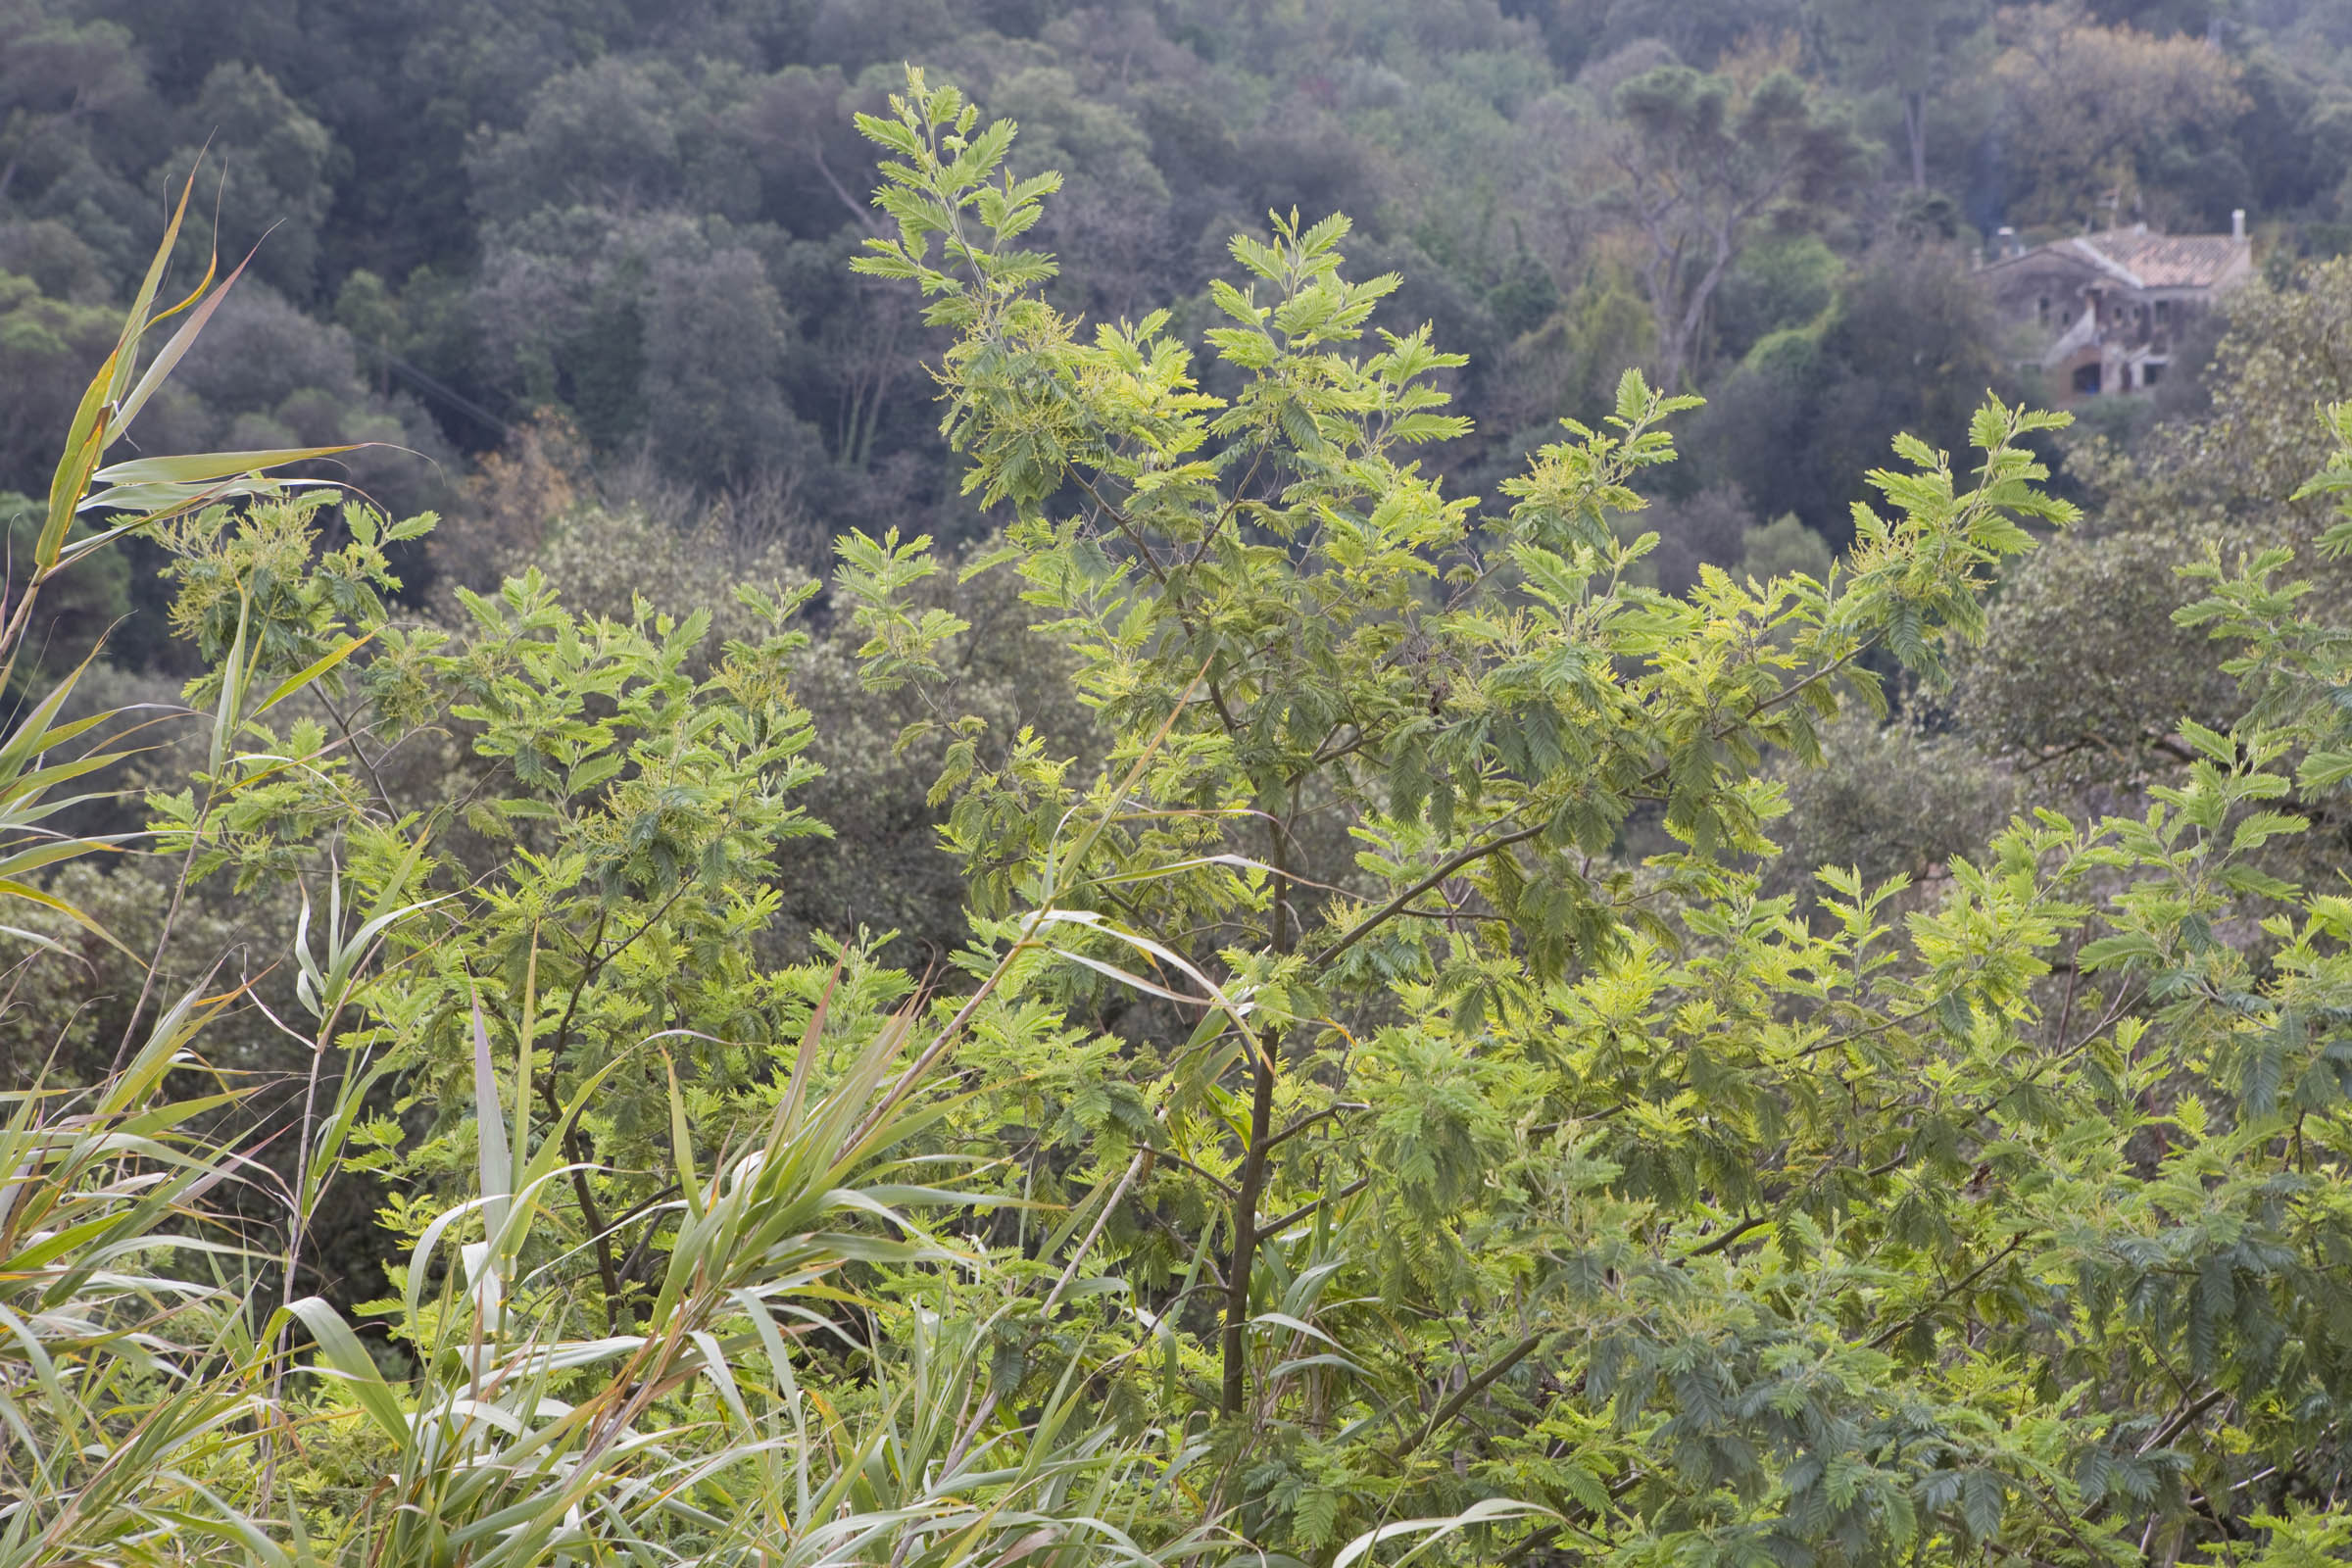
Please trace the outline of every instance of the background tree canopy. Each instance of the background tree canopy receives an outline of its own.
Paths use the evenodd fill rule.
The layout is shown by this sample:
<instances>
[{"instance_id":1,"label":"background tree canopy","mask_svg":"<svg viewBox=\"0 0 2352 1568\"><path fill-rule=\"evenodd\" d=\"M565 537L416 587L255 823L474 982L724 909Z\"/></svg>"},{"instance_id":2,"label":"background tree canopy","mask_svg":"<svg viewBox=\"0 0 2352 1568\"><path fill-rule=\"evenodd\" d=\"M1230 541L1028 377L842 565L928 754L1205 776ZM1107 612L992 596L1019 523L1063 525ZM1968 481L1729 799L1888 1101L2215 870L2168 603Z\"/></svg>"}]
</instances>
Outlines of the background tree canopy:
<instances>
[{"instance_id":1,"label":"background tree canopy","mask_svg":"<svg viewBox=\"0 0 2352 1568\"><path fill-rule=\"evenodd\" d=\"M1872 7L1836 0L704 0L701 4L0 0L0 1564L1398 1565L2309 1565L2352 1556L2352 907L2340 894L2352 842L2352 6L2322 0ZM2254 213L2255 274L2194 325L2160 389L2058 413L1976 276L1997 230L2221 229Z\"/></svg>"},{"instance_id":2,"label":"background tree canopy","mask_svg":"<svg viewBox=\"0 0 2352 1568\"><path fill-rule=\"evenodd\" d=\"M535 414L560 410L600 466L633 465L704 494L780 486L826 531L914 522L944 538L974 533L928 415L922 360L940 348L896 296L847 276L843 259L873 230L871 151L845 127L919 57L1022 122L1021 167L1060 171L1065 188L1037 237L1064 259L1063 302L1116 318L1169 302L1199 331L1226 234L1274 211L1354 218L1360 254L1409 279L1381 316L1399 330L1428 318L1470 360L1453 390L1475 432L1438 461L1487 485L1565 412L1596 416L1628 362L1673 387L1724 394L1743 427L1807 407L1787 469L1742 454L1788 433L1753 431L1661 484L1735 483L1760 519L1788 514L1838 542L1860 469L1900 426L1950 447L1977 393L2006 386L1993 332L1955 298L1971 247L2003 223L2046 235L2141 219L2173 230L2223 230L2240 206L2294 255L2329 255L2350 236L2342 188L2352 168L2352 17L2328 0L1874 7L1816 0L1441 0L1435 4L1071 3L1067 0L715 0L685 6L537 0L487 16L433 0L375 5L8 0L0 121L0 268L37 285L15 313L113 300L142 265L156 200L210 146L222 250L239 257L269 230L234 314L286 306L301 381L196 393L186 440L217 440L205 423L404 440L443 468L368 475L394 512L457 504L462 460L505 447ZM56 353L27 320L6 348L13 429L63 428ZM1867 332L1916 313L1894 348L1819 343L1842 319ZM0 484L29 493L41 480L31 435Z\"/></svg>"}]
</instances>

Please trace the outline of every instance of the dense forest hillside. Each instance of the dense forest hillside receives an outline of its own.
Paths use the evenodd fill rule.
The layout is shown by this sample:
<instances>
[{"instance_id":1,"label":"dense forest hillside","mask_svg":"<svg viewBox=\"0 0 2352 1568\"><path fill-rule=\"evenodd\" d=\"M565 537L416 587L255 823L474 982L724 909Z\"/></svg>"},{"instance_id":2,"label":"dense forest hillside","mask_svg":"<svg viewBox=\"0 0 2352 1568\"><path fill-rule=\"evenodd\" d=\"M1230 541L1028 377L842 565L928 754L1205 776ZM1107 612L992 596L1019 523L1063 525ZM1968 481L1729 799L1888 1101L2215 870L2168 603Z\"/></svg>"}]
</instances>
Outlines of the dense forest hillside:
<instances>
[{"instance_id":1,"label":"dense forest hillside","mask_svg":"<svg viewBox=\"0 0 2352 1568\"><path fill-rule=\"evenodd\" d=\"M852 279L844 261L874 230L869 152L848 127L911 57L979 93L1027 128L1017 160L1066 175L1043 241L1064 258L1058 299L1111 317L1172 300L1198 324L1228 234L1276 211L1353 216L1365 264L1406 275L1388 323L1429 321L1471 360L1457 392L1478 430L1446 464L1489 485L1562 413L1593 414L1629 362L1717 397L1686 491L1740 492L1735 516L1700 508L1687 552L1736 562L1728 529L1788 514L1838 543L1859 473L1905 423L1949 446L1978 394L2008 376L1997 333L1959 281L2004 224L2034 238L2143 220L2165 230L2220 232L2244 208L2274 254L2328 254L2345 242L2352 141L2352 15L2325 0L1994 8L1975 0L1897 8L1838 0L1434 0L1416 4L882 0L537 0L494 7L275 0L10 0L0 192L0 268L15 274L3 380L11 401L0 489L36 490L42 438L62 427L74 359L141 266L160 198L209 147L204 204L229 256L261 244L248 284L165 412L173 441L397 436L443 466L368 465L394 511L447 498L466 456L501 449L533 417L560 413L595 456L705 493L763 488L830 528L903 520L968 532L928 411L925 334L899 296ZM1707 163L1721 179L1661 208L1656 193ZM1630 98L1625 83L1671 65L1720 79L1660 77ZM1780 71L1794 74L1788 103L1755 95ZM1714 134L1748 150L1727 161L1703 145Z\"/></svg>"},{"instance_id":2,"label":"dense forest hillside","mask_svg":"<svg viewBox=\"0 0 2352 1568\"><path fill-rule=\"evenodd\" d=\"M2307 1568L2352 1558L2352 0L93 0L0 1L0 1565L857 1568Z\"/></svg>"}]
</instances>

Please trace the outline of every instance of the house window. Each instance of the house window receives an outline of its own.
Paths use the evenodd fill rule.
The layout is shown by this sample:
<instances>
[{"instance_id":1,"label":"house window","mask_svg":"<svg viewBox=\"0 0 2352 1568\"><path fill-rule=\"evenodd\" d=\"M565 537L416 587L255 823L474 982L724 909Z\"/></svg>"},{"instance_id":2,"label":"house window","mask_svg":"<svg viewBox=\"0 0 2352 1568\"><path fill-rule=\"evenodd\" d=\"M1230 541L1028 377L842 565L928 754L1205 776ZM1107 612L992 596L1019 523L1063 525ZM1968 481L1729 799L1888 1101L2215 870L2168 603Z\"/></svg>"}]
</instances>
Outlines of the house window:
<instances>
[{"instance_id":1,"label":"house window","mask_svg":"<svg viewBox=\"0 0 2352 1568\"><path fill-rule=\"evenodd\" d=\"M2159 300L2155 304L2154 309L2156 321L2160 324L2165 323L2169 318L2168 301Z\"/></svg>"},{"instance_id":2,"label":"house window","mask_svg":"<svg viewBox=\"0 0 2352 1568\"><path fill-rule=\"evenodd\" d=\"M2075 392L2082 395L2095 395L2102 391L2102 366L2096 362L2079 367L2074 372L2073 383Z\"/></svg>"},{"instance_id":3,"label":"house window","mask_svg":"<svg viewBox=\"0 0 2352 1568\"><path fill-rule=\"evenodd\" d=\"M2148 362L2141 367L2140 379L2142 387L2154 387L2161 379L2164 367L2163 362Z\"/></svg>"},{"instance_id":4,"label":"house window","mask_svg":"<svg viewBox=\"0 0 2352 1568\"><path fill-rule=\"evenodd\" d=\"M2051 303L2047 295L2037 299L2036 318L2038 323L2046 326L2048 322Z\"/></svg>"}]
</instances>

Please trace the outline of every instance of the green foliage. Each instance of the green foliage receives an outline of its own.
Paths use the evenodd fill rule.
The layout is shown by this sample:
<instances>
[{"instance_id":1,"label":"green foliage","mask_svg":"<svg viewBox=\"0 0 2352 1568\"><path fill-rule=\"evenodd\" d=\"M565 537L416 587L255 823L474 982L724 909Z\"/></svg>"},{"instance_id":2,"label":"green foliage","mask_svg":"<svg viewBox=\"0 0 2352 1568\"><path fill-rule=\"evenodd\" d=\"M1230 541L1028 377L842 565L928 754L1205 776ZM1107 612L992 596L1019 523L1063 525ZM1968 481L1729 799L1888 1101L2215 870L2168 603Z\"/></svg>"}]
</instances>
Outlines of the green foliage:
<instances>
[{"instance_id":1,"label":"green foliage","mask_svg":"<svg viewBox=\"0 0 2352 1568\"><path fill-rule=\"evenodd\" d=\"M1445 471L1461 362L1428 325L1382 326L1404 281L1349 275L1348 220L1285 215L1233 242L1197 346L1164 311L1088 329L1054 302L1048 175L1019 173L1012 127L917 74L861 127L888 155L865 276L917 296L943 332L942 419L970 495L1010 517L988 549L951 557L902 533L846 535L815 640L809 580L735 583L722 620L697 571L586 574L582 607L537 566L449 594L459 619L404 618L394 551L430 527L256 478L266 453L105 464L105 446L158 384L133 373L147 301L87 400L32 542L31 594L121 530L73 531L114 510L168 553L173 626L199 662L178 776L149 798L172 886L146 981L163 972L182 903L236 894L297 910L275 938L292 1004L225 974L124 1025L120 1069L0 1100L1 1562L571 1563L1402 1562L1419 1554L1607 1564L2307 1562L2341 1553L2352 1335L2342 1304L2352 906L2292 859L2352 779L2346 637L2314 578L2352 546L2352 409L2332 412L2301 539L2190 559L2177 630L2210 639L2239 702L2224 724L2174 714L2178 763L2099 810L1996 816L2006 779L1923 721L2047 533L2078 522L2030 446L2065 420L1989 401L1967 420L1970 458L1898 436L1838 560L1798 522L1757 531L1741 577L1705 564L1683 594L1644 586L1643 489L1671 474L1683 399L1626 373L1602 418L1565 422L1483 501ZM807 686L839 708L852 663L928 785L969 896L971 943L922 981L882 965L873 933L816 932L820 962L777 964L770 950L822 781ZM331 1301L319 1266L331 1191L376 1174L401 1258L381 1302ZM1012 588L1096 729L1033 722L1002 652ZM28 707L0 755L26 812L58 784L68 680ZM253 1087L197 1054L249 996L301 1065ZM541 545L559 564L643 524L579 504ZM282 1165L211 1139L268 1087ZM85 885L93 840L45 841L24 821L10 846ZM1915 796L1872 818L1870 784Z\"/></svg>"},{"instance_id":2,"label":"green foliage","mask_svg":"<svg viewBox=\"0 0 2352 1568\"><path fill-rule=\"evenodd\" d=\"M1715 480L1735 484L1768 516L1789 512L1833 541L1843 541L1847 509L1868 494L1862 476L1898 432L1911 431L1934 446L1956 450L1966 441L1970 418L1987 390L2013 388L2016 373L1995 352L1990 306L1960 254L1939 243L1894 238L1849 268L1820 316L1761 336L1718 388L1691 434L1699 463Z\"/></svg>"},{"instance_id":3,"label":"green foliage","mask_svg":"<svg viewBox=\"0 0 2352 1568\"><path fill-rule=\"evenodd\" d=\"M11 1428L0 1561L448 1561L545 1562L598 1543L663 1552L957 1563L1000 1560L1041 1539L1193 1546L1198 1533L1146 1529L1137 1509L1185 1466L1184 1447L1112 1432L1043 1366L968 1402L989 1340L958 1307L986 1263L900 1211L996 1208L965 1156L911 1147L945 1112L922 1078L995 984L934 1028L894 1003L906 983L844 953L830 971L759 972L749 949L773 908L773 848L816 830L787 798L809 779L808 717L790 698L791 617L815 589L739 591L751 634L703 659L707 614L598 619L564 612L534 572L464 601L466 632L392 625L387 549L430 529L241 476L271 453L98 467L172 560L173 626L212 667L190 687L212 710L209 750L182 792L152 797L161 846L181 867L149 971L160 970L181 899L231 869L239 887L305 882L290 951L308 1058L280 1212L242 1224L211 1195L254 1161L192 1133L251 1091L161 1092L169 1074L213 1075L189 1045L247 986L190 991L86 1094L39 1085L6 1095L0 1230L9 1292L0 1417ZM385 1219L415 1243L383 1313L413 1371L396 1390L338 1309L299 1289L330 1184L395 1165L423 1180ZM26 710L0 756L20 816L119 753L47 766L41 754L113 715L58 723L73 677ZM175 344L125 399L129 373L102 372L50 509L70 518L109 427L169 369ZM455 732L481 767L446 778L439 804L403 811L385 775L402 744ZM791 1370L812 1326L845 1347L914 1338L911 1361L868 1362L862 1386L803 1393ZM451 1114L418 1139L381 1112L392 1076ZM17 627L71 538L50 521L37 540ZM93 841L55 837L11 858L17 874L90 854ZM482 997L490 997L514 1045L503 1082ZM65 910L54 895L12 881L17 896ZM210 1260L211 1284L172 1263Z\"/></svg>"},{"instance_id":4,"label":"green foliage","mask_svg":"<svg viewBox=\"0 0 2352 1568\"><path fill-rule=\"evenodd\" d=\"M317 290L320 231L347 157L325 126L305 111L267 71L249 65L224 64L213 69L184 114L184 142L158 165L153 177L156 193L165 197L208 150L225 169L215 239L239 253L254 252L259 276L296 300L308 300ZM194 261L193 234L184 259Z\"/></svg>"},{"instance_id":5,"label":"green foliage","mask_svg":"<svg viewBox=\"0 0 2352 1568\"><path fill-rule=\"evenodd\" d=\"M1810 324L1830 307L1843 267L1837 255L1815 235L1805 234L1753 248L1724 279L1715 302L1715 324L1724 356L1737 361L1768 333Z\"/></svg>"},{"instance_id":6,"label":"green foliage","mask_svg":"<svg viewBox=\"0 0 2352 1568\"><path fill-rule=\"evenodd\" d=\"M2156 1499L2176 1472L2108 1438L2120 1392L2180 1348L2215 1376L2225 1337L2265 1331L2211 1316L2212 1294L2133 1324L2174 1350L2115 1349L2100 1401L2046 1385L1985 1426L1993 1369L2028 1344L1935 1355L1955 1311L1983 1338L2035 1280L2109 1278L2133 1252L2059 1218L2114 1202L2163 1213L2165 1183L2099 1157L2078 1171L2050 1141L2093 1117L2109 1152L2138 1137L2140 1077L2099 1054L2113 1029L2210 1061L2173 982L2088 984L2044 1019L2054 950L2079 941L2081 968L2219 960L2192 942L2227 899L2283 891L2238 863L2286 824L2258 813L2278 782L2254 763L2207 769L2140 823L2018 825L1895 941L1879 912L1896 889L1832 874L1827 931L1807 930L1720 856L1760 852L1777 798L1749 773L1766 744L1803 758L1875 643L1935 680L1941 639L1980 635L1988 570L2031 542L2018 520L2068 521L2013 439L2054 421L1988 409L1976 417L1977 484L1961 490L1940 455L1906 438L1833 582L1706 580L1689 603L1628 589L1611 514L1639 505L1624 479L1672 452L1652 423L1670 408L1630 380L1609 434L1577 428L1505 487L1512 511L1479 519L1404 461L1409 442L1450 433L1413 377L1441 357L1416 335L1345 357L1385 281L1348 283L1335 250L1345 227L1277 224L1273 240L1235 243L1250 288L1225 288L1211 345L1242 376L1232 397L1204 395L1155 320L1080 334L1007 285L957 299L966 333L948 363L949 430L975 459L967 485L1019 506L1009 552L1135 769L1090 800L1036 769L946 780L996 814L955 843L977 868L1024 842L1083 906L1056 912L1067 1003L1114 1019L1102 979L1175 1005L1122 1024L1137 1097L1165 1130L1143 1203L1177 1246L1137 1238L1142 1281L1222 1254L1224 1322L1205 1323L1250 1533L1314 1550L1401 1486L1453 1508L1507 1483L1636 1553L1822 1543L1864 1561L1937 1534L2073 1554L2115 1499ZM878 681L921 679L954 628L891 609L927 567L909 546L845 546ZM907 98L895 142L914 148L893 200L918 233L943 233L988 171L927 153L938 104ZM1573 1439L1520 1395L1494 1394L1469 1473L1411 1459L1467 1407L1537 1354L1545 1387L1579 1390L1607 1424ZM2214 1063L2215 1083L2266 1126L2294 1068ZM2082 938L2090 884L2128 867L2148 883L2105 911L2114 936ZM1637 869L1611 853L1641 811L1684 845ZM2046 1085L2026 1060L2086 1057L2088 1074ZM1519 1445L1569 1443L1582 1482ZM1067 844L1054 825L1076 812L1112 825ZM1335 814L1358 848L1316 854ZM1351 1279L1356 1305L1323 1313L1324 1292ZM1632 1457L1665 1446L1671 1481ZM1442 1300L1442 1332L1405 1328Z\"/></svg>"},{"instance_id":7,"label":"green foliage","mask_svg":"<svg viewBox=\"0 0 2352 1568\"><path fill-rule=\"evenodd\" d=\"M1985 760L1971 736L1925 733L1917 716L1882 725L1857 714L1824 740L1822 762L1813 768L1784 764L1776 768L1788 790L1789 813L1780 833L1784 853L1768 869L1765 880L1775 892L1806 892L1824 867L1852 867L1874 886L1897 879L1933 892L1954 858L1975 854L2005 825L2020 804L2019 783Z\"/></svg>"},{"instance_id":8,"label":"green foliage","mask_svg":"<svg viewBox=\"0 0 2352 1568\"><path fill-rule=\"evenodd\" d=\"M1276 222L1272 242L1244 238L1208 342L1228 369L1210 396L1153 318L1093 336L1003 282L958 295L946 428L972 460L967 488L1018 508L1006 550L1131 766L1095 787L1029 763L943 778L970 807L951 835L993 908L1066 883L1054 994L1110 1029L1153 1139L1112 1182L1135 1113L1062 1124L1070 1159L1136 1207L1129 1276L1222 1419L1239 1527L1262 1543L1313 1553L1381 1519L1516 1496L1556 1514L1524 1546L1576 1538L1623 1561L1829 1553L1860 1563L1990 1544L2040 1560L2096 1561L2149 1532L2194 1530L2192 1501L2277 1465L2337 1462L2315 1414L2340 1396L2320 1279L2290 1240L2341 1224L2340 1194L2311 1115L2343 1094L2343 1066L2307 1020L2340 961L2324 927L2270 913L2275 968L2212 934L2295 898L2263 861L2299 821L2278 811L2283 735L2221 738L2139 817L2024 820L1949 863L1948 884L1890 924L1903 885L1825 868L1822 919L1809 925L1740 869L1783 802L1753 771L1765 747L1811 760L1842 678L1872 698L1874 646L1935 682L1945 646L1981 637L1991 570L2032 543L2023 523L2071 521L2015 439L2058 421L1987 408L1975 417L1976 484L1907 437L1830 581L1704 578L1688 602L1630 588L1613 514L1640 505L1627 478L1667 457L1662 401L1629 380L1612 425L1544 449L1495 517L1422 475L1412 445L1455 431L1415 377L1443 358L1415 333L1348 354L1387 279L1351 284L1336 253L1345 225ZM929 568L917 547L854 540L843 552L878 681L924 680L957 628L893 607ZM988 170L930 153L939 104L903 101L892 202L917 234L946 232ZM1221 1321L1187 1299L1219 1264ZM1645 823L1666 842L1643 863L1621 848ZM2189 1440L2226 1403L2231 1437Z\"/></svg>"},{"instance_id":9,"label":"green foliage","mask_svg":"<svg viewBox=\"0 0 2352 1568\"><path fill-rule=\"evenodd\" d=\"M241 1377L189 1377L190 1365L250 1366L253 1348L238 1322L234 1293L205 1279L233 1273L241 1250L207 1216L203 1199L236 1155L189 1134L190 1124L238 1093L160 1094L187 1045L224 1002L189 994L165 1011L145 1045L94 1094L43 1087L5 1096L0 1151L11 1172L0 1218L7 1335L0 1343L0 1422L10 1433L0 1467L11 1496L0 1531L0 1561L30 1563L137 1550L140 1538L172 1533L175 1514L205 1500L205 1476L215 1466L232 1463L264 1406Z\"/></svg>"}]
</instances>

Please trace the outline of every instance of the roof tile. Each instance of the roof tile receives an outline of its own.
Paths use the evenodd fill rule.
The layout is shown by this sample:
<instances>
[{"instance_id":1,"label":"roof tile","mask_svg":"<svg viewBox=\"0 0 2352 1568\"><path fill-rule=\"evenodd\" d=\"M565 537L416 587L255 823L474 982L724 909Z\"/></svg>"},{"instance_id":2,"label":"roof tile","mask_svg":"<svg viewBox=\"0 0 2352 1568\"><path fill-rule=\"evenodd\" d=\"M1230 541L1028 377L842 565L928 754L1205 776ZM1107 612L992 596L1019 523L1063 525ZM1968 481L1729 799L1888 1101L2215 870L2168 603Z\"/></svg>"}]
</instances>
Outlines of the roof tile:
<instances>
[{"instance_id":1,"label":"roof tile","mask_svg":"<svg viewBox=\"0 0 2352 1568\"><path fill-rule=\"evenodd\" d=\"M2139 277L2143 287L2212 287L2230 278L2245 265L2246 247L2229 235L2169 235L2118 229L2082 237L2080 241Z\"/></svg>"}]
</instances>

